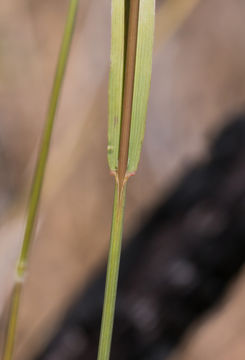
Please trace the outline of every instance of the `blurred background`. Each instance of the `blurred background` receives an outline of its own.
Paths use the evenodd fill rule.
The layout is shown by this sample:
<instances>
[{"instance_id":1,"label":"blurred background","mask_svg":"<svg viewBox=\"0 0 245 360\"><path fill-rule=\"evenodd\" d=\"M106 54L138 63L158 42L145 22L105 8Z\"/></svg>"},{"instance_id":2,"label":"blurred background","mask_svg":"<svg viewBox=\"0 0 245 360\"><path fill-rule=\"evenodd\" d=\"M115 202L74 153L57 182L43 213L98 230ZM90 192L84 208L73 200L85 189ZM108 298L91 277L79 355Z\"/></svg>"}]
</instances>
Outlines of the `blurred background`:
<instances>
[{"instance_id":1,"label":"blurred background","mask_svg":"<svg viewBox=\"0 0 245 360\"><path fill-rule=\"evenodd\" d=\"M107 91L109 67L110 27L110 0L81 0L72 48L56 121L34 243L32 249L28 274L22 299L15 358L23 360L33 359L34 355L50 337L61 317L78 291L88 282L94 271L106 256L110 230L114 183L108 169L106 155L107 127ZM129 184L125 221L125 235L131 234L138 227L161 194L167 194L189 166L204 156L211 139L226 122L227 116L243 109L245 94L245 25L244 20L245 4L243 0L157 0L156 29L152 82L145 139L139 170ZM0 312L4 318L5 306L14 277L14 267L23 233L28 194L40 136L43 126L54 72L69 0L2 0L0 7ZM223 304L215 313L205 318L189 332L174 356L177 360L243 359L245 352L245 299L244 272L229 291Z\"/></svg>"}]
</instances>

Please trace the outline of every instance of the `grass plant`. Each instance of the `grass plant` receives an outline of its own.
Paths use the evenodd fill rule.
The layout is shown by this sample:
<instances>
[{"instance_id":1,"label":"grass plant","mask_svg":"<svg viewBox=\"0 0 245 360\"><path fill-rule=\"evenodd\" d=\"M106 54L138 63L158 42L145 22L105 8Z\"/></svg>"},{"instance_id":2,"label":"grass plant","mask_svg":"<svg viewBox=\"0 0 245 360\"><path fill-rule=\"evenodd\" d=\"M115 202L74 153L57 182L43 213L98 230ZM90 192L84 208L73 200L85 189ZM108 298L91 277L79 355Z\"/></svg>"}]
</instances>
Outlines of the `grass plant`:
<instances>
[{"instance_id":1,"label":"grass plant","mask_svg":"<svg viewBox=\"0 0 245 360\"><path fill-rule=\"evenodd\" d=\"M38 157L34 174L30 195L24 237L20 255L17 264L15 283L12 291L9 317L7 327L6 337L3 352L3 360L12 360L13 354L17 322L21 295L27 267L28 258L34 230L40 198L47 160L49 151L52 132L59 98L69 53L78 4L78 0L70 0L70 2L67 19L62 42L52 89L47 116Z\"/></svg>"},{"instance_id":2,"label":"grass plant","mask_svg":"<svg viewBox=\"0 0 245 360\"><path fill-rule=\"evenodd\" d=\"M115 190L109 255L108 260L107 275L98 356L98 360L109 360L110 352L117 288L120 259L124 209L125 204L127 181L136 172L140 156L144 132L151 75L152 61L153 37L155 14L155 0L112 0L111 45L111 65L109 87L109 116L108 139L108 161L110 169L115 178ZM15 282L11 296L11 302L6 336L2 360L12 360L13 354L16 330L21 294L26 272L28 259L34 231L40 197L49 150L54 121L70 48L77 9L79 0L70 0L70 4L54 81L50 99L48 111L30 194L26 225L22 247L17 265ZM157 42L166 41L179 27L200 0L166 0L160 8L158 16L161 20L157 35Z\"/></svg>"},{"instance_id":3,"label":"grass plant","mask_svg":"<svg viewBox=\"0 0 245 360\"><path fill-rule=\"evenodd\" d=\"M111 45L111 66L109 88L109 117L108 140L108 161L110 169L115 177L115 191L111 234L106 283L98 356L98 360L108 360L110 356L111 340L112 336L118 278L121 248L123 221L127 181L130 176L135 174L139 161L145 126L145 122L151 77L155 7L155 0L112 0Z\"/></svg>"}]
</instances>

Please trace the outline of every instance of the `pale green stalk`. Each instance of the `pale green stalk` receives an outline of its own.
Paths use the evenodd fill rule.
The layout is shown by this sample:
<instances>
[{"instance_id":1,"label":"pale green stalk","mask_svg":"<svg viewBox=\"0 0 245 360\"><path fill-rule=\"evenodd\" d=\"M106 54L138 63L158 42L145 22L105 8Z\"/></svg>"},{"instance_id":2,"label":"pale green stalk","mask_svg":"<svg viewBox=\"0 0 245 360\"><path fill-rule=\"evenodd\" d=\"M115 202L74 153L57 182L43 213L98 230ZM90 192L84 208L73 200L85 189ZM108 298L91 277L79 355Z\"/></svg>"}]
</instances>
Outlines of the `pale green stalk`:
<instances>
[{"instance_id":1,"label":"pale green stalk","mask_svg":"<svg viewBox=\"0 0 245 360\"><path fill-rule=\"evenodd\" d=\"M114 201L113 214L111 234L110 246L107 269L106 287L105 289L104 306L102 319L101 330L100 342L98 355L98 359L101 360L109 359L110 353L110 347L112 335L114 314L115 310L116 295L117 291L117 287L119 268L121 249L122 235L123 219L125 202L126 184L125 185L122 194L120 195L118 182L115 187Z\"/></svg>"},{"instance_id":2,"label":"pale green stalk","mask_svg":"<svg viewBox=\"0 0 245 360\"><path fill-rule=\"evenodd\" d=\"M11 298L10 312L3 355L3 360L11 360L13 356L14 345L20 300L27 264L37 213L40 197L44 176L49 150L54 121L65 71L71 43L77 9L79 0L71 0L69 7L67 19L60 51L53 86L45 125L39 153L33 179L28 208L27 219L22 247L20 255L17 264L16 282L14 286Z\"/></svg>"}]
</instances>

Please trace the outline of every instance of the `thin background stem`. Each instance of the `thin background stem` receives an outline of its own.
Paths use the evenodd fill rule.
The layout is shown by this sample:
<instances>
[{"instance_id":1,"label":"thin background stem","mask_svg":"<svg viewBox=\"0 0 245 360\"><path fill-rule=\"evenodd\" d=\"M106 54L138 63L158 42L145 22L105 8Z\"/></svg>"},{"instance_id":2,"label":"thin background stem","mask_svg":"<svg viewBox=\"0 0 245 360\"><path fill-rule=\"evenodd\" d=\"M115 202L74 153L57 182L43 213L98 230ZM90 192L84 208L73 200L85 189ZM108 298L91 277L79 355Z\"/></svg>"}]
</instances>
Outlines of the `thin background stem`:
<instances>
[{"instance_id":1,"label":"thin background stem","mask_svg":"<svg viewBox=\"0 0 245 360\"><path fill-rule=\"evenodd\" d=\"M3 355L3 360L11 360L13 355L17 321L18 317L20 298L25 275L29 252L32 239L42 187L47 160L50 146L50 143L57 106L60 94L65 71L71 43L77 9L79 0L70 0L70 4L60 51L52 90L49 105L47 116L42 139L36 167L34 174L30 196L29 200L27 220L21 252L17 264L17 272L16 280L11 297L11 304L9 318Z\"/></svg>"}]
</instances>

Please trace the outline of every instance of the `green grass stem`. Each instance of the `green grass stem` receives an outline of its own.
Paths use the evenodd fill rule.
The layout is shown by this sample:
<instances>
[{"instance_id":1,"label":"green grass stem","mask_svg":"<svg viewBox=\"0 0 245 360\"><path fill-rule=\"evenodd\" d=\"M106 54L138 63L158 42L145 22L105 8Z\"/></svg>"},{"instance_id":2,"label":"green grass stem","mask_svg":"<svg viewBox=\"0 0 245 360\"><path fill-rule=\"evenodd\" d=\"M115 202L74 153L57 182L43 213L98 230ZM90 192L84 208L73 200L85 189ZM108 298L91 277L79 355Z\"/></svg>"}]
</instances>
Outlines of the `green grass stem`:
<instances>
[{"instance_id":1,"label":"green grass stem","mask_svg":"<svg viewBox=\"0 0 245 360\"><path fill-rule=\"evenodd\" d=\"M144 133L146 113L150 84L152 61L153 36L155 9L155 0L112 0L111 68L109 86L109 116L108 139L108 161L111 172L115 175L116 182L109 254L107 269L106 284L99 345L98 360L109 360L110 354L115 308L120 259L126 187L128 178L135 173L138 164Z\"/></svg>"},{"instance_id":2,"label":"green grass stem","mask_svg":"<svg viewBox=\"0 0 245 360\"><path fill-rule=\"evenodd\" d=\"M107 269L106 285L105 290L103 310L98 355L97 360L108 360L110 356L111 343L113 328L117 288L121 249L123 221L127 178L126 175L128 159L130 131L133 98L134 80L137 40L137 35L139 11L139 4L140 0L131 0L129 7L127 37L126 41L127 45L124 42L124 47L126 50L124 61L125 61L124 87L122 92L123 96L122 101L122 118L119 136L118 163L118 168L114 175L116 179L111 233L110 246Z\"/></svg>"},{"instance_id":3,"label":"green grass stem","mask_svg":"<svg viewBox=\"0 0 245 360\"><path fill-rule=\"evenodd\" d=\"M69 8L62 42L57 65L56 72L51 93L47 116L38 157L35 170L30 194L25 231L20 255L17 263L16 280L11 297L11 302L6 337L3 352L3 360L11 360L13 356L14 345L21 293L25 275L32 237L35 225L44 176L49 150L54 121L55 117L65 71L69 53L78 5L78 0L70 0Z\"/></svg>"}]
</instances>

